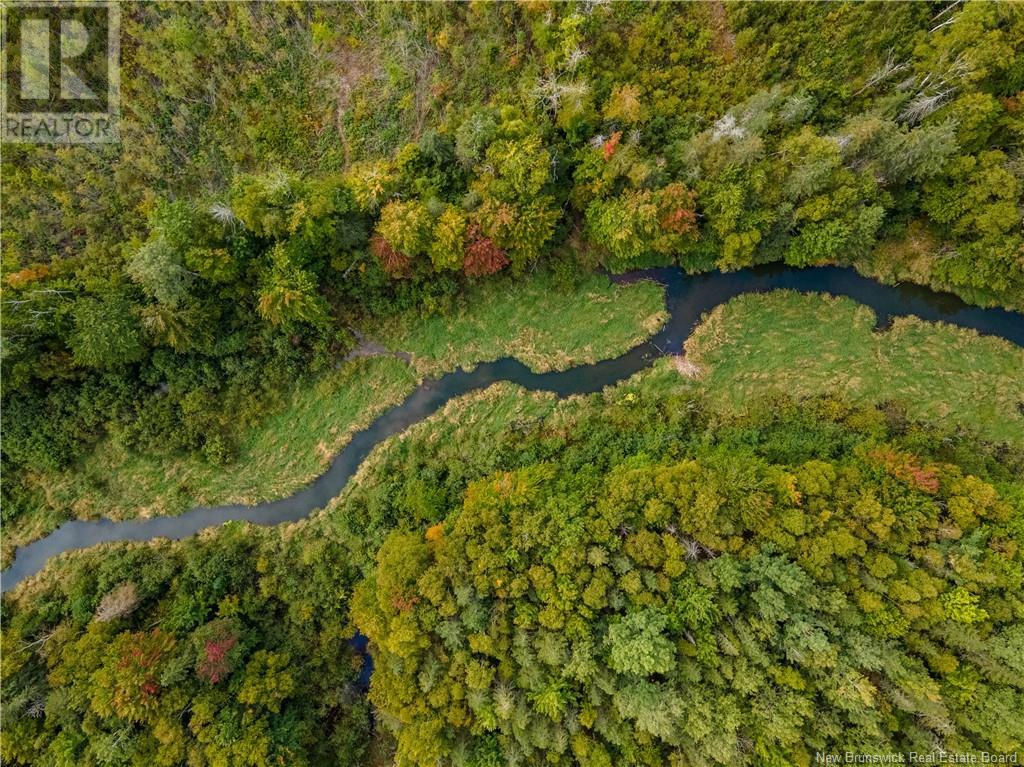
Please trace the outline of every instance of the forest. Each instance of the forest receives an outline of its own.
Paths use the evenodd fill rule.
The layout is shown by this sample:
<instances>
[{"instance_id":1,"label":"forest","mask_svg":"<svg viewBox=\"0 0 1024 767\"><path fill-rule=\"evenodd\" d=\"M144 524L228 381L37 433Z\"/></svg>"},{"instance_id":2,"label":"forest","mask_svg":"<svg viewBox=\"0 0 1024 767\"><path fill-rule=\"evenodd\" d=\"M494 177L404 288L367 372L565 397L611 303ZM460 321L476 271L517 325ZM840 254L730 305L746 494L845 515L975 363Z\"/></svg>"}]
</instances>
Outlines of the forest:
<instances>
[{"instance_id":1,"label":"forest","mask_svg":"<svg viewBox=\"0 0 1024 767\"><path fill-rule=\"evenodd\" d=\"M484 394L426 422L372 460L365 477L324 514L281 534L231 524L210 538L80 552L62 565L61 577L35 580L4 606L4 758L14 764L390 764L809 764L815 750L928 750L937 739L951 750L1018 751L1024 743L1024 601L1024 449L995 448L958 433L916 423L894 407L852 406L833 398L765 400L743 417L721 414L664 368L601 394L563 402L510 389ZM360 664L347 641L354 624L370 638L374 663L369 695L373 718L354 681Z\"/></svg>"},{"instance_id":2,"label":"forest","mask_svg":"<svg viewBox=\"0 0 1024 767\"><path fill-rule=\"evenodd\" d=\"M131 518L283 497L312 480L353 435L427 377L511 355L540 371L616 357L655 333L665 319L656 285L613 285L606 276L662 265L698 274L768 265L847 266L884 283L927 285L974 306L1024 310L1024 6L1012 2L660 3L528 0L455 3L121 3L121 142L105 146L3 145L0 516L3 560L68 519ZM114 544L65 556L3 598L1 760L12 765L617 765L810 764L815 751L1024 751L1024 359L1014 345L941 326L898 322L887 336L845 304L776 295L735 301L703 320L685 351L700 380L665 364L603 393L562 402L513 390L486 390L380 447L342 495L304 523L265 529L235 522L179 542ZM348 642L357 630L368 639L373 672L366 695L361 651ZM392 354L364 360L368 337Z\"/></svg>"}]
</instances>

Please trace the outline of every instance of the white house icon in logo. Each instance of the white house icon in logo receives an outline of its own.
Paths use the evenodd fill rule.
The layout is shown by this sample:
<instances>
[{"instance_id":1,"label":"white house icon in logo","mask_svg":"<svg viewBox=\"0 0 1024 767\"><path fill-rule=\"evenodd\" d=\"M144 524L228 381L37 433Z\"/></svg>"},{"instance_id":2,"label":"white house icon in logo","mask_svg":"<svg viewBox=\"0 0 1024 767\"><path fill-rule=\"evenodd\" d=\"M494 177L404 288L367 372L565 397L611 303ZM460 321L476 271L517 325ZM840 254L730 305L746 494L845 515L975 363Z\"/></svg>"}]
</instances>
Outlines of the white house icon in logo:
<instances>
[{"instance_id":1,"label":"white house icon in logo","mask_svg":"<svg viewBox=\"0 0 1024 767\"><path fill-rule=\"evenodd\" d=\"M21 21L21 95L23 99L46 100L50 99L50 21L45 18L29 18ZM88 47L89 33L83 22L73 19L61 21L59 46L60 56L60 99L97 99L96 95L70 66L68 62L84 54Z\"/></svg>"}]
</instances>

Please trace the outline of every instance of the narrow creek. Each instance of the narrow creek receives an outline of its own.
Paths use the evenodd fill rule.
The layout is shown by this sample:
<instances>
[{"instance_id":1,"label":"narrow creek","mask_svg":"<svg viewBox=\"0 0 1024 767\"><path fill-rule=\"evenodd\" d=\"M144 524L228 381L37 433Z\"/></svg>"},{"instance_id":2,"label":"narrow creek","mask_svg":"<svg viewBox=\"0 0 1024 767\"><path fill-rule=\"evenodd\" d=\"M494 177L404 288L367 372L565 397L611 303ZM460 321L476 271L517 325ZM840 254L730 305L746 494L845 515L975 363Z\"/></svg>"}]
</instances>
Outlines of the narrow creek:
<instances>
[{"instance_id":1,"label":"narrow creek","mask_svg":"<svg viewBox=\"0 0 1024 767\"><path fill-rule=\"evenodd\" d=\"M846 296L875 310L879 330L888 326L894 316L913 315L925 320L945 322L997 336L1024 347L1024 314L998 309L984 309L967 305L957 297L915 285L888 286L857 274L853 269L837 267L798 268L771 265L730 273L716 272L689 277L676 267L632 272L614 279L622 284L648 278L664 285L668 320L664 328L650 340L613 359L556 372L534 373L513 357L480 364L470 371L459 370L421 383L403 402L384 413L365 429L357 433L319 478L289 497L250 506L234 505L195 508L181 515L115 522L110 520L68 521L46 536L18 549L11 566L0 574L0 588L4 593L26 578L40 571L52 556L106 542L183 538L235 519L268 526L302 519L336 497L376 445L441 409L449 400L505 380L531 390L551 391L561 397L595 392L621 381L650 365L657 357L678 353L703 314L738 295L782 289Z\"/></svg>"}]
</instances>

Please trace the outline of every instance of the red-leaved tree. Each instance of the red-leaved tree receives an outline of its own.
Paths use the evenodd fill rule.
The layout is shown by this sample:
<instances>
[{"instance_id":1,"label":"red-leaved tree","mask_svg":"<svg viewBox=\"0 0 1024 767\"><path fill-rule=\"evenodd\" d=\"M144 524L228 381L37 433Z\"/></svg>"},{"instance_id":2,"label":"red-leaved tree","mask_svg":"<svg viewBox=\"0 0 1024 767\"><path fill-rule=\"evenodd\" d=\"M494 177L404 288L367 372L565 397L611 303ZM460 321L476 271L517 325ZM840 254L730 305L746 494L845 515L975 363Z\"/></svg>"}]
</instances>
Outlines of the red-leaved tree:
<instances>
[{"instance_id":1,"label":"red-leaved tree","mask_svg":"<svg viewBox=\"0 0 1024 767\"><path fill-rule=\"evenodd\" d=\"M898 451L890 447L886 446L874 449L868 452L868 458L880 465L891 475L924 492L931 494L937 493L940 488L940 481L938 473L938 467L934 465L922 466L918 457L909 453Z\"/></svg>"},{"instance_id":2,"label":"red-leaved tree","mask_svg":"<svg viewBox=\"0 0 1024 767\"><path fill-rule=\"evenodd\" d=\"M614 155L621 139L622 135L621 131L617 131L610 136L602 145L602 150L603 158L607 163Z\"/></svg>"},{"instance_id":3,"label":"red-leaved tree","mask_svg":"<svg viewBox=\"0 0 1024 767\"><path fill-rule=\"evenodd\" d=\"M659 217L659 223L663 230L675 234L691 234L696 232L697 225L696 206L696 198L695 193L679 182L667 185L657 193L657 198Z\"/></svg>"},{"instance_id":4,"label":"red-leaved tree","mask_svg":"<svg viewBox=\"0 0 1024 767\"><path fill-rule=\"evenodd\" d=\"M211 625L212 633L203 643L196 666L196 673L202 679L212 684L216 684L228 676L232 672L230 651L238 644L238 636L226 623L216 622Z\"/></svg>"},{"instance_id":5,"label":"red-leaved tree","mask_svg":"<svg viewBox=\"0 0 1024 767\"><path fill-rule=\"evenodd\" d=\"M493 274L499 271L508 264L509 260L504 250L496 245L493 240L483 235L478 226L474 224L467 229L467 244L463 267L465 274L472 276L483 276Z\"/></svg>"},{"instance_id":6,"label":"red-leaved tree","mask_svg":"<svg viewBox=\"0 0 1024 767\"><path fill-rule=\"evenodd\" d=\"M379 261L386 272L393 277L407 276L411 266L411 259L391 246L381 235L376 234L371 237L369 244L370 253Z\"/></svg>"}]
</instances>

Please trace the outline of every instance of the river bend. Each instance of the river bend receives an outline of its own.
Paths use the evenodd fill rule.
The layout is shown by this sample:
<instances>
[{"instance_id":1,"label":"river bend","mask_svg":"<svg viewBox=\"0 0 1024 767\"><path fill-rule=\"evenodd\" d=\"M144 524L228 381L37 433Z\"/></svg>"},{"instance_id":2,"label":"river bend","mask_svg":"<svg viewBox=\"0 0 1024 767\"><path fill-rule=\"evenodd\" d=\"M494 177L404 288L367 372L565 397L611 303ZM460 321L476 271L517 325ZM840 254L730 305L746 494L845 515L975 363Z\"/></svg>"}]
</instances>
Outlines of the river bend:
<instances>
[{"instance_id":1,"label":"river bend","mask_svg":"<svg viewBox=\"0 0 1024 767\"><path fill-rule=\"evenodd\" d=\"M185 538L203 529L237 519L267 526L296 521L327 505L343 488L376 445L441 409L449 400L505 380L531 390L551 391L561 397L595 392L618 382L649 366L656 357L681 353L684 343L703 314L738 295L784 289L846 296L875 310L879 330L888 326L894 316L913 315L925 320L941 321L1003 338L1024 347L1024 314L998 309L984 309L966 304L957 297L914 285L887 286L844 267L798 268L770 265L729 273L716 272L689 277L676 267L636 271L613 279L621 284L649 278L664 285L668 322L653 338L616 358L555 372L536 373L514 358L505 358L423 381L403 402L389 409L353 438L333 460L325 473L289 497L254 505L230 505L195 508L181 515L122 521L67 521L48 535L17 550L12 566L0 574L0 588L6 592L24 579L40 571L52 556L106 542Z\"/></svg>"}]
</instances>

